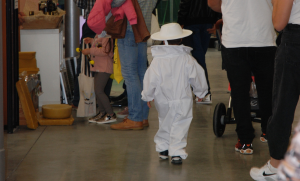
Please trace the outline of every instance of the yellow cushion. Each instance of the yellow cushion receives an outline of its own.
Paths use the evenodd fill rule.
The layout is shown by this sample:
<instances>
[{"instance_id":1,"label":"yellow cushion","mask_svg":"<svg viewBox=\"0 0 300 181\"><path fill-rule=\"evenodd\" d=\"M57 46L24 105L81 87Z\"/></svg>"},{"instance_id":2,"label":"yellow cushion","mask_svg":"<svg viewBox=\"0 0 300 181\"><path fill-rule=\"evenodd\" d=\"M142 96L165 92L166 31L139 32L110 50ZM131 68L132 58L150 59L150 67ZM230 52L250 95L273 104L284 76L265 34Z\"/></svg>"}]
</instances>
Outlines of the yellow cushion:
<instances>
[{"instance_id":1,"label":"yellow cushion","mask_svg":"<svg viewBox=\"0 0 300 181\"><path fill-rule=\"evenodd\" d=\"M72 106L65 104L50 104L48 105L43 105L42 108L42 113L44 118L55 119L59 119L70 118L72 110Z\"/></svg>"}]
</instances>

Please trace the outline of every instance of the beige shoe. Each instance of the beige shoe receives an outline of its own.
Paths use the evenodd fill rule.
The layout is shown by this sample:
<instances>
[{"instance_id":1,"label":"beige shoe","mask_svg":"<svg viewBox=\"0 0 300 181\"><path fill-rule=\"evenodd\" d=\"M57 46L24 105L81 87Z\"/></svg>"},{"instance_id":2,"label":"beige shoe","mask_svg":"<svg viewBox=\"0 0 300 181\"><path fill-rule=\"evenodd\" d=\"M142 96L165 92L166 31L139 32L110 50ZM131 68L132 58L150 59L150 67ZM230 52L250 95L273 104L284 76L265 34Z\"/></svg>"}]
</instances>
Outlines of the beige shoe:
<instances>
[{"instance_id":1,"label":"beige shoe","mask_svg":"<svg viewBox=\"0 0 300 181\"><path fill-rule=\"evenodd\" d=\"M133 121L127 118L126 117L123 121L123 122L116 124L110 125L111 129L118 130L140 130L144 129L143 122L139 122Z\"/></svg>"},{"instance_id":2,"label":"beige shoe","mask_svg":"<svg viewBox=\"0 0 300 181\"><path fill-rule=\"evenodd\" d=\"M107 113L105 117L102 118L104 119L99 119L99 120L95 122L98 124L103 124L115 122L117 121L117 119L115 112L112 116L108 114Z\"/></svg>"}]
</instances>

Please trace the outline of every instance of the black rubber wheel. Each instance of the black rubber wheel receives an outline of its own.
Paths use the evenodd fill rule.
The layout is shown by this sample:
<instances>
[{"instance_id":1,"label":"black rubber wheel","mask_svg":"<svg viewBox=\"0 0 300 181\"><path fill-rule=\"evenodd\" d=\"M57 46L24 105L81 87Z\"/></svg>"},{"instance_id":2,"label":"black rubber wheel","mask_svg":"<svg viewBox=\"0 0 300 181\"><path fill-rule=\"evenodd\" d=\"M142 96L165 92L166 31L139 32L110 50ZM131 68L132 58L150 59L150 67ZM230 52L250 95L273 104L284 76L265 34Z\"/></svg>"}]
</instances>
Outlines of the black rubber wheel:
<instances>
[{"instance_id":1,"label":"black rubber wheel","mask_svg":"<svg viewBox=\"0 0 300 181\"><path fill-rule=\"evenodd\" d=\"M226 108L224 104L222 103L218 103L215 108L214 112L213 121L213 129L214 133L217 137L221 137L223 134L224 133L226 124L222 125L221 122L221 118L222 116L226 116Z\"/></svg>"}]
</instances>

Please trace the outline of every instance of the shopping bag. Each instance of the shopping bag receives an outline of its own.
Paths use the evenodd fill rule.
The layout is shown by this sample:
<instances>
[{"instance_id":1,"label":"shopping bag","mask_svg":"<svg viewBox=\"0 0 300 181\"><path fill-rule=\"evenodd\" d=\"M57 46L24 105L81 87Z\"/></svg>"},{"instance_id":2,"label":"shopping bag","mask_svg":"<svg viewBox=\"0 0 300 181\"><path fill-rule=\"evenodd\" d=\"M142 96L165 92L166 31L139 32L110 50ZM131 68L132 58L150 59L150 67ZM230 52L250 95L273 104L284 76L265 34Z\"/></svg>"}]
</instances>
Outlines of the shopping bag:
<instances>
[{"instance_id":1,"label":"shopping bag","mask_svg":"<svg viewBox=\"0 0 300 181\"><path fill-rule=\"evenodd\" d=\"M151 35L155 33L160 31L159 23L157 17L153 14L152 13L151 26ZM153 45L157 45L161 44L161 41L156 40L152 40L151 37L147 40L147 46L149 47Z\"/></svg>"},{"instance_id":2,"label":"shopping bag","mask_svg":"<svg viewBox=\"0 0 300 181\"><path fill-rule=\"evenodd\" d=\"M111 76L111 78L116 80L118 84L119 83L123 80L123 79L121 71L121 66L119 54L118 52L117 39L115 41L114 52L114 56L113 71L114 72Z\"/></svg>"},{"instance_id":3,"label":"shopping bag","mask_svg":"<svg viewBox=\"0 0 300 181\"><path fill-rule=\"evenodd\" d=\"M86 66L85 56L82 53L81 66L81 72L78 77L80 95L80 99L77 111L77 117L91 117L95 115L96 115L96 100L94 88L94 79L89 69L89 65ZM83 42L82 49L83 50L84 48L84 44Z\"/></svg>"}]
</instances>

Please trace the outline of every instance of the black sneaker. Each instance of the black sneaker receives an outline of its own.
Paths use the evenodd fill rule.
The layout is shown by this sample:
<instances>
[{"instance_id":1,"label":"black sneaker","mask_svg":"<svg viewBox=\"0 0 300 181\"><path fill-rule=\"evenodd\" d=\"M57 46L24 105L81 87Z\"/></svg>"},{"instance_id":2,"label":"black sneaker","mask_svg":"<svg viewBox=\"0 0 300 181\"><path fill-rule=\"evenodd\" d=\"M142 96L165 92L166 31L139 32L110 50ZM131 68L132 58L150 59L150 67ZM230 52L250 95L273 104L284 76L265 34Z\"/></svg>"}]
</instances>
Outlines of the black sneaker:
<instances>
[{"instance_id":1,"label":"black sneaker","mask_svg":"<svg viewBox=\"0 0 300 181\"><path fill-rule=\"evenodd\" d=\"M172 156L172 158L171 163L174 164L182 164L182 158L179 156Z\"/></svg>"},{"instance_id":2,"label":"black sneaker","mask_svg":"<svg viewBox=\"0 0 300 181\"><path fill-rule=\"evenodd\" d=\"M244 144L241 150L240 151L241 154L244 154L248 155L253 154L253 149L252 144Z\"/></svg>"},{"instance_id":3,"label":"black sneaker","mask_svg":"<svg viewBox=\"0 0 300 181\"><path fill-rule=\"evenodd\" d=\"M165 160L169 158L168 155L168 150L164 151L159 153L159 158Z\"/></svg>"}]
</instances>

